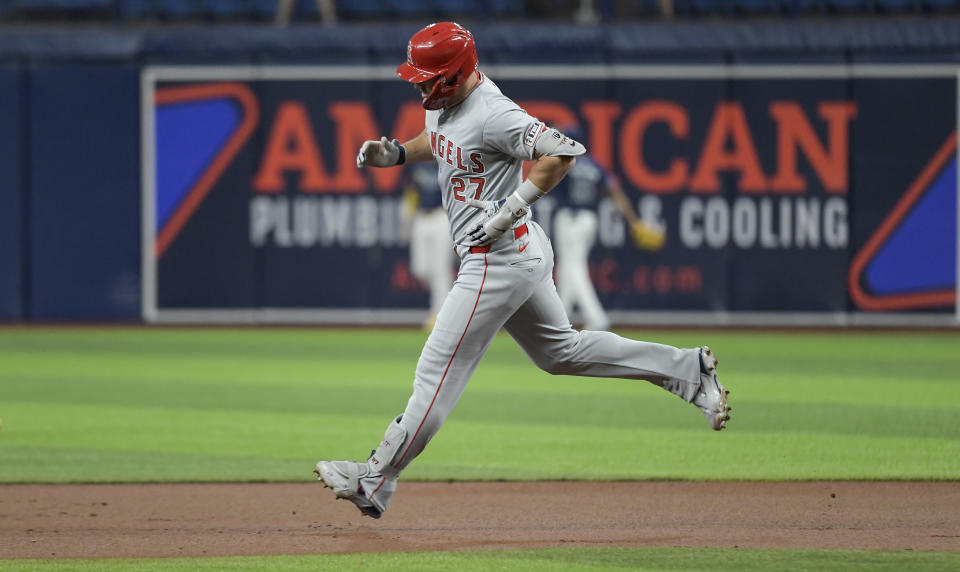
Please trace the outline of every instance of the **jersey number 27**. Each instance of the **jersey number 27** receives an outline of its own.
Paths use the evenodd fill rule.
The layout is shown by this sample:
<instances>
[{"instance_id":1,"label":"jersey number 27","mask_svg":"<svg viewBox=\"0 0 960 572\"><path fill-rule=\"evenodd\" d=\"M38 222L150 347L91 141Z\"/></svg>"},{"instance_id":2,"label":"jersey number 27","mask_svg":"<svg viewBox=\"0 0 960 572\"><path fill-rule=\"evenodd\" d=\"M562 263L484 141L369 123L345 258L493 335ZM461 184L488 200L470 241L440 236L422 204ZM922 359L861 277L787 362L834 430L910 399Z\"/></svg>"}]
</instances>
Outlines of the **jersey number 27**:
<instances>
[{"instance_id":1,"label":"jersey number 27","mask_svg":"<svg viewBox=\"0 0 960 572\"><path fill-rule=\"evenodd\" d=\"M484 178L476 177L465 178L459 177L452 177L451 180L455 200L466 201L465 191L467 191L468 181L470 185L475 185L475 191L472 198L475 200L480 200L484 184Z\"/></svg>"}]
</instances>

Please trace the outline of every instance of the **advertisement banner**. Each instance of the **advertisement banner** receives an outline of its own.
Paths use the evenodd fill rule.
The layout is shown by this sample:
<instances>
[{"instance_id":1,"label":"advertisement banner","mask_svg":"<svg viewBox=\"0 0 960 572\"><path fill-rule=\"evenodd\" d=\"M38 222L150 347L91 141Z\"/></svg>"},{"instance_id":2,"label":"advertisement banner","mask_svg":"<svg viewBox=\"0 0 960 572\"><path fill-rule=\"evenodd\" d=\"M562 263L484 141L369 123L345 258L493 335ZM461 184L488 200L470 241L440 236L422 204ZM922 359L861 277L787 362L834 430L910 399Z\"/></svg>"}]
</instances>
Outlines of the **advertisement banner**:
<instances>
[{"instance_id":1,"label":"advertisement banner","mask_svg":"<svg viewBox=\"0 0 960 572\"><path fill-rule=\"evenodd\" d=\"M956 305L957 229L957 74L875 65L864 71L841 66L668 68L612 68L601 72L569 66L549 74L535 68L494 68L488 75L504 92L541 121L580 133L596 166L621 186L636 217L665 234L664 244L653 251L637 247L622 209L613 196L603 196L592 208L598 222L589 271L603 306L627 321L646 312L678 312L830 316L888 312L954 315ZM409 265L409 209L403 189L409 184L408 167L357 170L354 157L363 141L384 135L404 141L422 132L424 112L414 89L394 77L392 69L268 68L148 68L144 73L144 316L149 320L280 320L417 323L428 305L427 288L411 275ZM554 237L556 216L565 207L560 189L534 205L535 218Z\"/></svg>"}]
</instances>

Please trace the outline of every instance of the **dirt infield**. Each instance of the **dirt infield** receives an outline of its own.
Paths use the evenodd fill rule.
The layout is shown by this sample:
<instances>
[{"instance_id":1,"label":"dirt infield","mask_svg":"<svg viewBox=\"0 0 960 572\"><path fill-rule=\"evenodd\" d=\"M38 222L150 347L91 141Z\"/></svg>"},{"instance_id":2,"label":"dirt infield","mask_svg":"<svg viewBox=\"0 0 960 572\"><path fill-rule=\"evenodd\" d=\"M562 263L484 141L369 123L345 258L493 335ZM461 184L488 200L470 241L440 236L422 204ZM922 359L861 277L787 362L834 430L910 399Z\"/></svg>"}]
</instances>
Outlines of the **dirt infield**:
<instances>
[{"instance_id":1,"label":"dirt infield","mask_svg":"<svg viewBox=\"0 0 960 572\"><path fill-rule=\"evenodd\" d=\"M546 483L402 483L390 509L380 521L364 517L347 501L336 502L331 492L318 484L1 485L0 493L0 558L141 557L254 555L350 552L491 549L569 546L634 546L939 550L960 550L960 483L821 482L787 483L646 483L554 482Z\"/></svg>"}]
</instances>

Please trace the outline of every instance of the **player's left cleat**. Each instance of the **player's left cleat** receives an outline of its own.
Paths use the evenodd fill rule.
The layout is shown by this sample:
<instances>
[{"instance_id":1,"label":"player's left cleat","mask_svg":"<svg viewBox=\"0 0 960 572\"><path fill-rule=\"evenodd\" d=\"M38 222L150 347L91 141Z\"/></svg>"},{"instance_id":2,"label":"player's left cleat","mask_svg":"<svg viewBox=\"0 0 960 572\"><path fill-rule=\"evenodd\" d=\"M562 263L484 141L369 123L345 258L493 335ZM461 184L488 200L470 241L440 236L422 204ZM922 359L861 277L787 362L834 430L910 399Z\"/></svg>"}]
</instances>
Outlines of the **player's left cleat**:
<instances>
[{"instance_id":1,"label":"player's left cleat","mask_svg":"<svg viewBox=\"0 0 960 572\"><path fill-rule=\"evenodd\" d=\"M719 431L725 428L728 420L729 422L731 408L728 404L727 398L729 393L718 380L717 373L718 360L709 347L703 346L700 350L700 373L701 385L692 403L698 406L705 415L713 430Z\"/></svg>"},{"instance_id":2,"label":"player's left cleat","mask_svg":"<svg viewBox=\"0 0 960 572\"><path fill-rule=\"evenodd\" d=\"M370 469L367 463L363 463L348 461L319 461L314 471L326 487L331 488L338 498L351 500L364 515L377 519L381 517L382 511L376 507L372 501L367 498L360 483L361 478L370 476Z\"/></svg>"}]
</instances>

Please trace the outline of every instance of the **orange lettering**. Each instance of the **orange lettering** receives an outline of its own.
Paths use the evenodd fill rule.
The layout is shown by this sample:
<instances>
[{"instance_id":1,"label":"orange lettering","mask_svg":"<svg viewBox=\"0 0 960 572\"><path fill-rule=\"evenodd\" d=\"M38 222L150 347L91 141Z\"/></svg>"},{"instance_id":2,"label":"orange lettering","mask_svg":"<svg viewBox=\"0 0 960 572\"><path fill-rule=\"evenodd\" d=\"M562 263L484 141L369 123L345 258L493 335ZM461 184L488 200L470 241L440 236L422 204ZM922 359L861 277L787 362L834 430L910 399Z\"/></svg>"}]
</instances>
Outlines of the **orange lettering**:
<instances>
[{"instance_id":1,"label":"orange lettering","mask_svg":"<svg viewBox=\"0 0 960 572\"><path fill-rule=\"evenodd\" d=\"M330 105L329 114L337 122L338 170L335 182L339 191L360 192L366 190L366 184L354 161L355 154L364 141L379 138L380 131L369 105L364 102L337 102ZM409 140L423 131L424 110L420 104L407 103L398 111L391 137L403 141ZM369 171L377 190L381 192L395 192L402 174L402 169L375 169Z\"/></svg>"},{"instance_id":2,"label":"orange lettering","mask_svg":"<svg viewBox=\"0 0 960 572\"><path fill-rule=\"evenodd\" d=\"M369 105L362 102L333 102L328 109L328 114L336 123L337 172L334 182L337 191L344 192L359 193L366 190L367 184L356 165L354 159L356 152L365 140L379 139L378 130Z\"/></svg>"},{"instance_id":3,"label":"orange lettering","mask_svg":"<svg viewBox=\"0 0 960 572\"><path fill-rule=\"evenodd\" d=\"M641 294L647 294L650 289L650 274L649 267L645 266L640 266L635 269L633 280L635 290Z\"/></svg>"},{"instance_id":4,"label":"orange lettering","mask_svg":"<svg viewBox=\"0 0 960 572\"><path fill-rule=\"evenodd\" d=\"M621 114L621 106L615 102L593 101L584 103L581 107L581 111L590 126L589 133L588 153L597 163L608 170L613 170L613 153L612 149L613 135L613 122Z\"/></svg>"},{"instance_id":5,"label":"orange lettering","mask_svg":"<svg viewBox=\"0 0 960 572\"><path fill-rule=\"evenodd\" d=\"M527 113L548 125L551 125L561 129L567 126L579 124L576 116L566 104L550 101L528 101L519 104Z\"/></svg>"},{"instance_id":6,"label":"orange lettering","mask_svg":"<svg viewBox=\"0 0 960 572\"><path fill-rule=\"evenodd\" d=\"M777 160L777 172L771 183L773 190L786 193L800 193L807 189L807 179L797 171L797 157L801 149L826 190L831 193L843 193L847 191L848 181L849 123L857 114L856 104L849 102L822 102L818 107L818 114L827 121L827 148L820 142L804 112L796 102L780 101L769 104L769 112L777 123L778 131Z\"/></svg>"},{"instance_id":7,"label":"orange lettering","mask_svg":"<svg viewBox=\"0 0 960 572\"><path fill-rule=\"evenodd\" d=\"M362 143L367 140L379 140L381 131L374 118L369 105L365 102L336 102L330 105L329 113L337 125L337 157L338 171L334 182L338 191L353 192L362 192L366 190L367 185L360 171L356 168L354 158ZM423 131L424 110L421 105L410 102L400 108L391 135L402 142L411 139ZM402 169L382 168L373 168L368 170L378 192L388 193L396 191L402 174Z\"/></svg>"},{"instance_id":8,"label":"orange lettering","mask_svg":"<svg viewBox=\"0 0 960 572\"><path fill-rule=\"evenodd\" d=\"M717 193L720 189L720 182L716 172L723 170L736 170L740 172L738 186L741 191L749 193L762 192L768 183L761 169L755 146L741 104L734 102L722 102L717 105L707 133L696 171L690 182L690 191L702 193ZM732 142L732 149L727 149L727 141Z\"/></svg>"},{"instance_id":9,"label":"orange lettering","mask_svg":"<svg viewBox=\"0 0 960 572\"><path fill-rule=\"evenodd\" d=\"M278 107L260 166L252 181L252 187L259 192L272 193L279 193L285 188L284 172L291 171L300 173L299 188L308 191L321 191L329 188L331 182L325 170L308 113L303 103L290 101L283 103Z\"/></svg>"},{"instance_id":10,"label":"orange lettering","mask_svg":"<svg viewBox=\"0 0 960 572\"><path fill-rule=\"evenodd\" d=\"M596 285L599 291L607 293L616 291L619 287L619 264L614 260L606 259L591 267L591 276L592 280Z\"/></svg>"},{"instance_id":11,"label":"orange lettering","mask_svg":"<svg viewBox=\"0 0 960 572\"><path fill-rule=\"evenodd\" d=\"M621 133L620 142L621 165L625 174L633 185L645 191L665 194L679 191L683 186L688 176L689 168L686 160L674 158L665 172L654 172L648 169L643 157L643 140L645 132L652 123L661 122L668 124L672 137L679 139L687 137L689 133L689 117L685 109L673 102L665 101L650 101L634 108L625 120Z\"/></svg>"}]
</instances>

